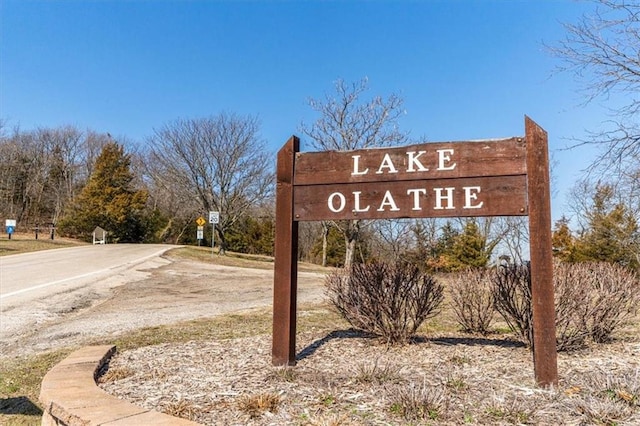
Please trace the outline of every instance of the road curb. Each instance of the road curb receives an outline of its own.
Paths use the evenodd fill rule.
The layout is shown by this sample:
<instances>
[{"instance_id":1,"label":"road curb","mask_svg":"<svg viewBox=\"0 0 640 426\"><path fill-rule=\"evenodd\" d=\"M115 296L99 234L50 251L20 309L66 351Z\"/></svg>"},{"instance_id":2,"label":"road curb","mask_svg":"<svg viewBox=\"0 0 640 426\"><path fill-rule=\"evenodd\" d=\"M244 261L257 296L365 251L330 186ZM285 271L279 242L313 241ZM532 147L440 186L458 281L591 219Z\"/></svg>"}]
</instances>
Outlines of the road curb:
<instances>
[{"instance_id":1,"label":"road curb","mask_svg":"<svg viewBox=\"0 0 640 426\"><path fill-rule=\"evenodd\" d=\"M200 424L187 420L174 417L155 411L141 408L108 394L97 386L96 379L100 370L116 352L116 347L112 345L84 347L72 353L48 372L43 379L39 399L43 406L42 426L72 426L105 425L114 426L135 425L196 426Z\"/></svg>"}]
</instances>

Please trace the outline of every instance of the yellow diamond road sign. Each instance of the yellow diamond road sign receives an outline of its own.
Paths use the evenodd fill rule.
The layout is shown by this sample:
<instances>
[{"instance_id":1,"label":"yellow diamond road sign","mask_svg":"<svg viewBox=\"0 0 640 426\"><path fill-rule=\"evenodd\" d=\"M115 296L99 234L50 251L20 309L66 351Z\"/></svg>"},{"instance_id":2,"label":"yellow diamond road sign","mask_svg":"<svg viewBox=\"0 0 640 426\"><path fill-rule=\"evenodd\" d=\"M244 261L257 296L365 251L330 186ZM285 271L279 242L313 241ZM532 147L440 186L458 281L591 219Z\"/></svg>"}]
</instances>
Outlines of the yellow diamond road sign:
<instances>
[{"instance_id":1,"label":"yellow diamond road sign","mask_svg":"<svg viewBox=\"0 0 640 426\"><path fill-rule=\"evenodd\" d=\"M202 217L198 217L196 220L197 225L199 226L203 226L206 222L206 220Z\"/></svg>"}]
</instances>

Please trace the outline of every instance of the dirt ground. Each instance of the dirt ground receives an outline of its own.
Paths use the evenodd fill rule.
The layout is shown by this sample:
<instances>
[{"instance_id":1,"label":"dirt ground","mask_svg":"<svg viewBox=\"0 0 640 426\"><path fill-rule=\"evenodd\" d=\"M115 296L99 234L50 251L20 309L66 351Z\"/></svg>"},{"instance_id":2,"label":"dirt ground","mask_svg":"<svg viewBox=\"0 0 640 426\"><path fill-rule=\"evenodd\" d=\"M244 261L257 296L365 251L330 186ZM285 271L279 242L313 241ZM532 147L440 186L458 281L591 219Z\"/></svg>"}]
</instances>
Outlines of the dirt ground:
<instances>
[{"instance_id":1,"label":"dirt ground","mask_svg":"<svg viewBox=\"0 0 640 426\"><path fill-rule=\"evenodd\" d=\"M194 261L166 254L159 258L151 259L133 268L87 286L66 291L28 306L13 307L3 312L4 319L21 317L21 327L4 326L2 356L16 357L68 346L81 345L95 338L116 335L138 328L167 324L253 308L272 305L273 271L224 266ZM299 286L298 299L300 303L321 301L323 297L323 274L311 272L299 272Z\"/></svg>"}]
</instances>

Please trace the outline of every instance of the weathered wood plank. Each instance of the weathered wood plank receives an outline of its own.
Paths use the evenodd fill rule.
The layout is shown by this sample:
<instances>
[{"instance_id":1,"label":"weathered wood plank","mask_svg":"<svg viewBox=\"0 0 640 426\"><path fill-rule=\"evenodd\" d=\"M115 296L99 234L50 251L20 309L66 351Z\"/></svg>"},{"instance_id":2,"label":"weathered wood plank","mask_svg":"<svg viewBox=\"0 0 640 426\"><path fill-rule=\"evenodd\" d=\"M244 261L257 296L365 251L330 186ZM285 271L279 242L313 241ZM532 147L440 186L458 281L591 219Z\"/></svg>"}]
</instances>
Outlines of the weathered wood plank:
<instances>
[{"instance_id":1,"label":"weathered wood plank","mask_svg":"<svg viewBox=\"0 0 640 426\"><path fill-rule=\"evenodd\" d=\"M547 133L532 120L525 116L525 125L527 148L528 178L527 185L530 202L530 211L529 215L532 305L534 353L534 369L537 383L542 386L557 385L558 381L555 319L551 223L550 183Z\"/></svg>"},{"instance_id":2,"label":"weathered wood plank","mask_svg":"<svg viewBox=\"0 0 640 426\"><path fill-rule=\"evenodd\" d=\"M293 189L294 157L299 148L299 139L293 135L277 154L276 219L275 253L274 272L273 327L272 354L272 364L278 366L295 365L296 320L297 304L297 258L298 236L298 223L293 220Z\"/></svg>"},{"instance_id":3,"label":"weathered wood plank","mask_svg":"<svg viewBox=\"0 0 640 426\"><path fill-rule=\"evenodd\" d=\"M523 139L514 137L507 139L467 142L446 142L430 143L400 147L346 151L308 152L296 154L296 172L294 178L294 185L311 185L315 184L364 182L473 177L518 175L526 173L526 148Z\"/></svg>"},{"instance_id":4,"label":"weathered wood plank","mask_svg":"<svg viewBox=\"0 0 640 426\"><path fill-rule=\"evenodd\" d=\"M410 181L396 181L380 183L360 183L294 186L294 221L323 220L445 217L495 216L519 216L528 214L526 190L526 175L510 176Z\"/></svg>"}]
</instances>

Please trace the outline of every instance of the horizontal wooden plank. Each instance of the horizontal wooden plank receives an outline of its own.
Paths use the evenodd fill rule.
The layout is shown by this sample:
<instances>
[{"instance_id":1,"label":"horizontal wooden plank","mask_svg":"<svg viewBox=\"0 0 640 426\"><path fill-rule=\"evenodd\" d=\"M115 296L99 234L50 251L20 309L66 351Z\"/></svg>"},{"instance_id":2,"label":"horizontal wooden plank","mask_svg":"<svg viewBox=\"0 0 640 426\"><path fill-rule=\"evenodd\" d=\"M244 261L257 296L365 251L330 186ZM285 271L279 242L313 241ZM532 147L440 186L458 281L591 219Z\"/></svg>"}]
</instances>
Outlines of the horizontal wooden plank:
<instances>
[{"instance_id":1,"label":"horizontal wooden plank","mask_svg":"<svg viewBox=\"0 0 640 426\"><path fill-rule=\"evenodd\" d=\"M318 220L368 219L492 216L518 216L527 215L526 175L510 176L388 182L384 183L360 183L294 186L294 221Z\"/></svg>"},{"instance_id":2,"label":"horizontal wooden plank","mask_svg":"<svg viewBox=\"0 0 640 426\"><path fill-rule=\"evenodd\" d=\"M420 144L401 147L346 151L306 152L296 154L294 185L304 185L367 182L380 182L429 179L521 175L526 173L526 147L523 138L514 138L507 139L465 142L444 142Z\"/></svg>"}]
</instances>

